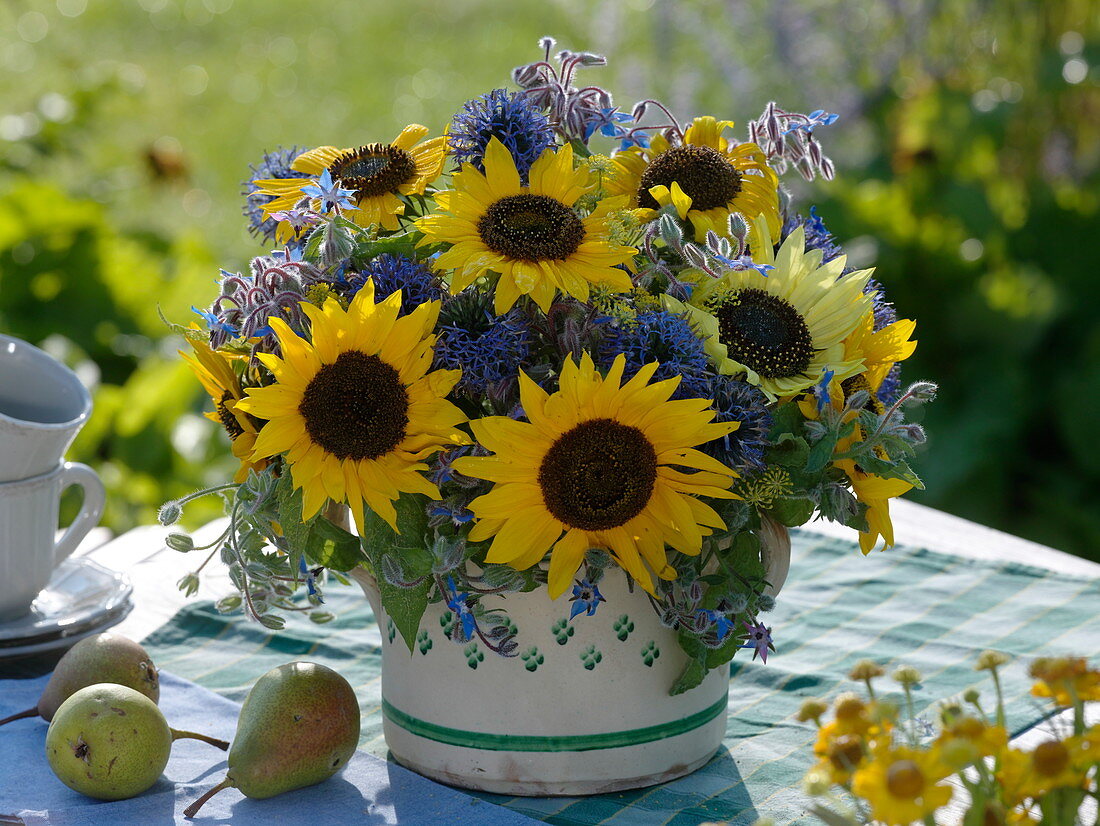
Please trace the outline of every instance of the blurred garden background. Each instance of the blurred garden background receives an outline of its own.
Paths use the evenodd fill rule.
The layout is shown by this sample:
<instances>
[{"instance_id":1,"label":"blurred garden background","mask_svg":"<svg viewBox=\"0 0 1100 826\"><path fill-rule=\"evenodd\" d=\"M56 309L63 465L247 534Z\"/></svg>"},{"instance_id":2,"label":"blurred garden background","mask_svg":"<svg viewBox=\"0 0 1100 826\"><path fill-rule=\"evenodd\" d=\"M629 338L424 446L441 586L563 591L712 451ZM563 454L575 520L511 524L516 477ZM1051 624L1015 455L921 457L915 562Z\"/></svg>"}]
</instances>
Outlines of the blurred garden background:
<instances>
[{"instance_id":1,"label":"blurred garden background","mask_svg":"<svg viewBox=\"0 0 1100 826\"><path fill-rule=\"evenodd\" d=\"M260 249L244 228L239 185L266 148L389 141L405 124L419 121L438 133L466 98L509 84L510 68L537 58L537 38L552 33L563 47L606 54L610 65L588 76L612 91L625 110L643 96L666 100L680 119L707 113L745 125L772 98L788 109L838 112L841 120L818 134L839 170L836 182L818 181L796 194L820 213L859 265L873 265L902 317L917 318L919 346L904 375L937 380L942 394L924 415L931 441L917 464L928 488L911 499L1090 558L1100 560L1100 293L1100 7L1092 0L932 0L845 1L567 0L502 4L493 0L305 3L276 0L10 0L0 5L0 331L38 344L73 366L94 389L95 414L69 455L96 466L109 489L108 526L117 532L152 520L161 501L225 479L234 470L223 433L201 415L208 400L175 351L180 345L158 315L186 324L215 297L219 267L240 271ZM188 512L195 522L215 515L195 507Z\"/></svg>"}]
</instances>

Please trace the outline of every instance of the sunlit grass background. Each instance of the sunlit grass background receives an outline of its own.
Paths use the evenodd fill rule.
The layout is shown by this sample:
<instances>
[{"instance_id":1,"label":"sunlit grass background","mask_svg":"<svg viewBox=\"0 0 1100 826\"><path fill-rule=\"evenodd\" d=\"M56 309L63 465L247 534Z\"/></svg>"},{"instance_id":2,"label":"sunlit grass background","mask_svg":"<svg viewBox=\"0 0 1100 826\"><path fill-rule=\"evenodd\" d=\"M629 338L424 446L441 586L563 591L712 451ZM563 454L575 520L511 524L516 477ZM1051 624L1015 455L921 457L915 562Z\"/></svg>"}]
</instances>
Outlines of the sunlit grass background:
<instances>
[{"instance_id":1,"label":"sunlit grass background","mask_svg":"<svg viewBox=\"0 0 1100 826\"><path fill-rule=\"evenodd\" d=\"M839 169L838 181L796 187L805 208L813 202L859 264L874 264L901 316L917 318L920 344L904 375L939 380L943 394L925 415L932 441L918 464L928 486L918 501L1100 560L1100 324L1100 286L1094 249L1100 225L1100 12L1089 0L968 2L953 0L711 2L684 0L546 0L536 3L341 0L314 4L273 0L10 0L0 6L0 330L38 343L76 367L96 388L94 417L71 454L98 467L111 493L106 524L118 531L151 520L159 502L231 473L222 434L201 416L203 399L157 314L186 323L190 305L210 304L219 267L240 271L259 250L240 216L240 182L265 148L388 141L408 122L421 122L438 132L467 98L508 84L511 67L536 58L538 37L553 33L563 47L606 53L611 64L584 77L611 90L625 109L643 96L662 99L682 118L708 113L744 124L773 98L789 109L839 111L842 120L820 136Z\"/></svg>"}]
</instances>

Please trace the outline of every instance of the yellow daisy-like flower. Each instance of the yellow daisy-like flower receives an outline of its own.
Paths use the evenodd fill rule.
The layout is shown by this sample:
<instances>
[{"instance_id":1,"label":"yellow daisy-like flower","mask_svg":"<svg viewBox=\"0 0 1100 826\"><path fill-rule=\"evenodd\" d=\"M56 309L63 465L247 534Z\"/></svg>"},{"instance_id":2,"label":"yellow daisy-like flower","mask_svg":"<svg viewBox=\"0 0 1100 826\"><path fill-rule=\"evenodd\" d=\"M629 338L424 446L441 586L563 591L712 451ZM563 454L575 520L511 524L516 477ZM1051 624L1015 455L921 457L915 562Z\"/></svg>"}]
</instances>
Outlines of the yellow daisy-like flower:
<instances>
[{"instance_id":1,"label":"yellow daisy-like flower","mask_svg":"<svg viewBox=\"0 0 1100 826\"><path fill-rule=\"evenodd\" d=\"M1100 670L1090 668L1085 658L1077 657L1042 657L1035 660L1029 668L1029 674L1037 679L1031 690L1032 696L1052 698L1058 706L1070 707L1080 702L1100 701Z\"/></svg>"},{"instance_id":2,"label":"yellow daisy-like flower","mask_svg":"<svg viewBox=\"0 0 1100 826\"><path fill-rule=\"evenodd\" d=\"M426 234L422 243L445 242L453 245L436 259L435 268L453 271L449 286L456 293L489 271L500 274L495 289L495 311L501 315L522 295L528 295L544 312L549 309L557 290L586 302L592 285L604 284L622 293L632 288L631 278L619 266L630 262L637 249L615 243L609 236L607 220L610 213L625 206L625 198L602 200L588 217L583 218L573 209L578 200L593 189L585 168L574 169L572 147L547 148L530 168L528 186L522 186L512 154L494 137L485 151L484 174L468 163L452 178L454 189L434 195L441 212L417 220L417 226Z\"/></svg>"},{"instance_id":3,"label":"yellow daisy-like flower","mask_svg":"<svg viewBox=\"0 0 1100 826\"><path fill-rule=\"evenodd\" d=\"M1007 803L1018 804L1029 798L1038 798L1049 791L1060 788L1085 788L1089 767L1081 762L1081 738L1070 738L1065 741L1051 739L1038 744L1032 752L1025 752L1011 748L1005 750L1000 757L1000 766L997 777L1005 793Z\"/></svg>"},{"instance_id":4,"label":"yellow daisy-like flower","mask_svg":"<svg viewBox=\"0 0 1100 826\"><path fill-rule=\"evenodd\" d=\"M387 230L399 229L398 215L405 209L399 195L423 194L427 188L441 173L446 153L446 136L423 140L429 131L427 127L414 124L407 126L390 144L374 143L354 148L319 147L299 155L290 165L295 171L316 176L328 170L333 179L339 179L345 188L353 190L357 209L344 211L344 217L361 226L378 225ZM255 180L259 193L274 196L274 200L262 206L266 215L291 208L304 197L301 187L309 182L298 178Z\"/></svg>"},{"instance_id":5,"label":"yellow daisy-like flower","mask_svg":"<svg viewBox=\"0 0 1100 826\"><path fill-rule=\"evenodd\" d=\"M254 421L238 404L244 397L239 379L232 365L236 357L212 350L205 342L189 339L194 355L178 351L214 402L215 410L204 414L207 418L221 425L230 437L232 454L240 461L240 466L232 480L238 484L246 480L249 470L261 471L268 464L266 459L253 459L252 454L258 430Z\"/></svg>"},{"instance_id":6,"label":"yellow daisy-like flower","mask_svg":"<svg viewBox=\"0 0 1100 826\"><path fill-rule=\"evenodd\" d=\"M870 803L872 817L888 826L906 826L931 814L948 803L952 796L951 787L939 783L953 771L939 762L934 753L903 747L886 747L875 753L872 759L855 772L852 781L853 793Z\"/></svg>"},{"instance_id":7,"label":"yellow daisy-like flower","mask_svg":"<svg viewBox=\"0 0 1100 826\"><path fill-rule=\"evenodd\" d=\"M772 238L779 237L778 177L767 163L763 151L754 143L734 143L723 137L722 132L733 125L733 121L720 121L708 116L696 118L686 131L682 143L674 146L663 136L656 136L649 148L633 147L614 155L615 174L607 183L608 194L630 196L632 204L652 210L672 203L682 218L692 222L696 238L701 240L709 229L722 236L728 235L728 218L731 213L741 213L750 223L750 247L755 253L764 241L753 225L758 216L765 220Z\"/></svg>"},{"instance_id":8,"label":"yellow daisy-like flower","mask_svg":"<svg viewBox=\"0 0 1100 826\"><path fill-rule=\"evenodd\" d=\"M845 339L844 348L845 359L851 361L862 361L863 371L847 378L842 383L843 397L847 398L859 390L866 390L870 397L868 405L874 412L884 413L884 407L876 395L893 364L905 360L914 353L917 342L910 339L915 329L915 320L900 319L878 331L874 330L874 313L867 313L849 336Z\"/></svg>"},{"instance_id":9,"label":"yellow daisy-like flower","mask_svg":"<svg viewBox=\"0 0 1100 826\"><path fill-rule=\"evenodd\" d=\"M310 342L301 338L281 319L273 316L269 322L279 340L283 357L259 353L257 357L274 373L276 384L251 390L237 408L267 420L256 440L254 459L285 453L295 487L303 490L303 518L312 518L326 501L347 502L361 531L364 503L397 530L394 502L401 492L421 493L438 500L439 490L419 473L428 469L425 459L445 446L465 443L468 439L456 426L466 421L461 411L444 398L460 378L460 370L429 371L433 359L434 329L440 302L428 302L400 319L401 290L375 305L373 281L369 280L345 310L331 297L319 308L305 301L300 305L312 324Z\"/></svg>"},{"instance_id":10,"label":"yellow daisy-like flower","mask_svg":"<svg viewBox=\"0 0 1100 826\"><path fill-rule=\"evenodd\" d=\"M485 560L509 564L521 571L536 564L551 550L548 584L551 599L565 592L589 548L603 548L648 592L655 593L650 570L665 580L676 577L664 554L666 544L687 555L700 554L703 537L726 526L716 512L697 497L734 498L728 489L735 472L693 447L736 430L739 422L715 423L707 399L669 400L680 378L648 384L658 366L655 362L642 367L627 383L621 384L626 357L619 355L604 379L586 353L578 364L568 359L560 375L560 390L550 396L523 373L520 377L521 402L529 424L505 417L489 417L471 422L477 441L497 455L489 457L462 457L453 463L458 472L496 483L491 491L469 505L478 520L469 536L472 541L494 538Z\"/></svg>"},{"instance_id":11,"label":"yellow daisy-like flower","mask_svg":"<svg viewBox=\"0 0 1100 826\"><path fill-rule=\"evenodd\" d=\"M747 382L758 386L772 400L801 392L819 382L827 368L840 381L861 371L862 358L846 358L843 343L871 308L871 297L862 292L873 270L862 270L842 276L847 257L840 256L823 265L821 250L806 250L803 228L797 228L773 255L768 227L762 218L757 218L757 228L766 241L755 261L773 267L766 276L754 269L734 270L698 285L687 304L665 296L666 310L685 313L704 338L706 351L721 374L744 375Z\"/></svg>"},{"instance_id":12,"label":"yellow daisy-like flower","mask_svg":"<svg viewBox=\"0 0 1100 826\"><path fill-rule=\"evenodd\" d=\"M971 715L964 715L945 725L934 745L942 762L957 770L974 763L980 759L999 754L1007 746L1008 734L1002 726L990 724Z\"/></svg>"}]
</instances>

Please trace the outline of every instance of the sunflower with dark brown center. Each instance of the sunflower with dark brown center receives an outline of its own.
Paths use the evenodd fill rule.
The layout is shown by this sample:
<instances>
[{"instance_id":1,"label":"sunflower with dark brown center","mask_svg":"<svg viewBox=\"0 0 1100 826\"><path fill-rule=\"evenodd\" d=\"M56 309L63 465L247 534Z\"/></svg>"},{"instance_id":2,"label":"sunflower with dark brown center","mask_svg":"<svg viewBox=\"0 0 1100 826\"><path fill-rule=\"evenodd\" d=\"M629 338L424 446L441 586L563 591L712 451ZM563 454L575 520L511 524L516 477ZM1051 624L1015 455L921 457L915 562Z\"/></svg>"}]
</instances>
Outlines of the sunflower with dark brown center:
<instances>
[{"instance_id":1,"label":"sunflower with dark brown center","mask_svg":"<svg viewBox=\"0 0 1100 826\"><path fill-rule=\"evenodd\" d=\"M841 276L847 259L843 255L823 265L821 250L806 250L804 232L799 226L775 253L765 218L756 218L756 231L762 239L756 263L770 266L765 275L755 269L732 270L695 288L688 304L663 296L667 310L685 313L705 340L706 350L720 373L739 376L762 389L771 399L798 394L818 383L828 368L839 382L861 371L862 359L846 356L844 342L871 308L871 297L862 293L872 271L865 270Z\"/></svg>"},{"instance_id":2,"label":"sunflower with dark brown center","mask_svg":"<svg viewBox=\"0 0 1100 826\"><path fill-rule=\"evenodd\" d=\"M610 241L607 220L611 212L626 206L628 198L603 199L588 216L576 212L577 201L593 190L586 168L574 169L572 147L547 148L529 169L529 186L523 186L513 157L495 136L484 153L484 174L468 163L452 177L454 189L435 194L439 211L418 220L417 227L425 233L424 243L443 242L451 246L435 260L436 269L453 271L448 280L456 293L487 273L499 274L495 289L495 311L501 315L522 295L528 295L545 313L558 291L587 301L591 286L600 284L622 292L632 289L629 274L619 267L630 262L637 250Z\"/></svg>"},{"instance_id":3,"label":"sunflower with dark brown center","mask_svg":"<svg viewBox=\"0 0 1100 826\"><path fill-rule=\"evenodd\" d=\"M538 563L550 551L549 592L554 599L570 586L588 548L604 548L645 590L654 593L653 574L666 580L676 577L666 558L666 544L688 555L700 554L703 537L726 527L716 512L698 497L733 498L728 488L737 473L694 447L735 431L740 422L715 423L708 399L669 400L680 378L650 383L658 363L649 363L623 385L625 355L617 357L606 377L601 377L587 353L578 364L567 360L560 377L560 390L549 395L524 374L520 376L521 403L529 422L503 417L482 418L471 423L478 442L497 455L458 458L453 467L462 474L495 482L491 490L470 503L477 521L469 536L472 541L494 538L485 561L508 564L522 571Z\"/></svg>"},{"instance_id":4,"label":"sunflower with dark brown center","mask_svg":"<svg viewBox=\"0 0 1100 826\"><path fill-rule=\"evenodd\" d=\"M641 208L655 210L672 203L682 218L693 224L696 240L702 240L709 229L727 236L729 215L737 211L750 221L750 246L756 250L759 240L752 220L763 216L774 239L779 235L778 177L768 164L761 149L754 143L739 143L725 139L721 134L734 123L700 116L685 130L682 142L674 145L662 135L655 137L648 148L634 147L614 154L616 174L608 186L609 194L630 196Z\"/></svg>"},{"instance_id":5,"label":"sunflower with dark brown center","mask_svg":"<svg viewBox=\"0 0 1100 826\"><path fill-rule=\"evenodd\" d=\"M230 437L232 453L241 463L234 477L236 483L244 482L250 470L262 470L267 464L266 459L253 460L252 455L258 426L263 425L236 406L244 396L240 380L234 366L239 364L243 370L244 359L213 350L202 339L188 337L194 355L179 351L213 401L215 409L204 416L220 425Z\"/></svg>"},{"instance_id":6,"label":"sunflower with dark brown center","mask_svg":"<svg viewBox=\"0 0 1100 826\"><path fill-rule=\"evenodd\" d=\"M425 458L446 447L468 441L457 427L466 420L461 411L444 398L461 377L458 370L429 371L440 302L429 302L398 319L402 293L398 290L376 305L373 282L368 280L345 311L333 297L319 307L304 301L301 306L310 321L310 338L305 341L277 316L268 320L280 342L282 358L266 353L257 356L275 376L275 384L250 390L236 408L268 420L255 440L255 458L285 454L295 487L303 490L303 518L309 520L327 501L348 503L358 527L363 530L364 504L397 530L394 501L401 492L421 493L438 500L439 489L421 475Z\"/></svg>"},{"instance_id":7,"label":"sunflower with dark brown center","mask_svg":"<svg viewBox=\"0 0 1100 826\"><path fill-rule=\"evenodd\" d=\"M330 146L322 146L299 155L291 165L295 171L318 177L325 169L346 188L355 191L356 209L343 211L343 216L362 226L379 225L384 229L395 230L399 228L398 216L403 213L405 205L399 196L424 193L426 189L441 173L446 152L446 137L423 140L429 131L426 127L414 124L407 127L389 144L373 143L354 148L340 149ZM258 193L275 197L263 207L267 215L291 208L304 197L300 187L309 180L291 179L254 180Z\"/></svg>"}]
</instances>

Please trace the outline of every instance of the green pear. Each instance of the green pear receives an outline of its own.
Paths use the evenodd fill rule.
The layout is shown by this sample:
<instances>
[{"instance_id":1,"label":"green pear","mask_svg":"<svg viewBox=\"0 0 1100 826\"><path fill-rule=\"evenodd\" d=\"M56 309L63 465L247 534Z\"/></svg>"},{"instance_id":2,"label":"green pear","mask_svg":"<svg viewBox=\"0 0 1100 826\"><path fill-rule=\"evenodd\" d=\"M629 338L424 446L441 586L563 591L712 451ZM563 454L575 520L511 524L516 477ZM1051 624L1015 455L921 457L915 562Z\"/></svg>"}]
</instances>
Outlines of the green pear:
<instances>
[{"instance_id":1,"label":"green pear","mask_svg":"<svg viewBox=\"0 0 1100 826\"><path fill-rule=\"evenodd\" d=\"M46 757L55 775L70 788L85 795L102 800L120 800L136 796L154 784L167 764L173 740L172 732L158 706L143 694L126 686L105 683L79 689L63 702L53 717L46 736Z\"/></svg>"},{"instance_id":2,"label":"green pear","mask_svg":"<svg viewBox=\"0 0 1100 826\"><path fill-rule=\"evenodd\" d=\"M157 669L144 649L137 643L123 636L109 633L102 633L80 640L59 660L35 708L20 712L0 720L0 725L19 719L37 715L49 722L63 702L81 688L101 683L116 683L138 691L155 703L159 700L159 681Z\"/></svg>"},{"instance_id":3,"label":"green pear","mask_svg":"<svg viewBox=\"0 0 1100 826\"><path fill-rule=\"evenodd\" d=\"M348 763L358 744L360 729L360 710L353 688L340 674L322 665L304 662L294 662L273 669L259 679L246 697L239 716L237 730L229 753L227 777L184 810L184 815L192 818L209 798L225 788L236 788L249 798L266 798L326 780Z\"/></svg>"}]
</instances>

